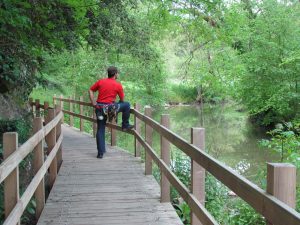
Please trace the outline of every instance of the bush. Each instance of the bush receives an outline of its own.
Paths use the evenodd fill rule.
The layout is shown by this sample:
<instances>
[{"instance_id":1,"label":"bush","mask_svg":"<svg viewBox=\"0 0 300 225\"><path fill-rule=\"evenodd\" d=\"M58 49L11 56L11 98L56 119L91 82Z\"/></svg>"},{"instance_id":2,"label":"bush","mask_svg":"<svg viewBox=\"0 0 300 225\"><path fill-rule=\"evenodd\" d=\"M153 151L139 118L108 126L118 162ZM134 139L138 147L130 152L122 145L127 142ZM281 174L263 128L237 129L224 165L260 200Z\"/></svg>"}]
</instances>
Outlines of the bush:
<instances>
[{"instance_id":1,"label":"bush","mask_svg":"<svg viewBox=\"0 0 300 225\"><path fill-rule=\"evenodd\" d=\"M197 88L195 87L190 86L181 84L172 84L169 91L167 98L167 101L170 103L188 103L195 102L198 94L197 92Z\"/></svg>"}]
</instances>

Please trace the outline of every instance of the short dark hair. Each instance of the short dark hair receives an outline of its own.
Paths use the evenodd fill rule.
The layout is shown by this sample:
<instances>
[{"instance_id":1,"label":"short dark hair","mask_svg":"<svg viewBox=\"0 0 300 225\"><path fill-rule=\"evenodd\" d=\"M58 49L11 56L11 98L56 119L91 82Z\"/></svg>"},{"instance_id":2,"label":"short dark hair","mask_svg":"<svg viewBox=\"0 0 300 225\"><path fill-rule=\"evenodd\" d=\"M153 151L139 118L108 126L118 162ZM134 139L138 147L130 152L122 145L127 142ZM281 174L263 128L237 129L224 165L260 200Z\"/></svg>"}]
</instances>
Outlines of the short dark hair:
<instances>
[{"instance_id":1,"label":"short dark hair","mask_svg":"<svg viewBox=\"0 0 300 225\"><path fill-rule=\"evenodd\" d=\"M109 78L110 78L117 74L118 73L118 69L116 67L112 66L111 66L107 69L108 77Z\"/></svg>"}]
</instances>

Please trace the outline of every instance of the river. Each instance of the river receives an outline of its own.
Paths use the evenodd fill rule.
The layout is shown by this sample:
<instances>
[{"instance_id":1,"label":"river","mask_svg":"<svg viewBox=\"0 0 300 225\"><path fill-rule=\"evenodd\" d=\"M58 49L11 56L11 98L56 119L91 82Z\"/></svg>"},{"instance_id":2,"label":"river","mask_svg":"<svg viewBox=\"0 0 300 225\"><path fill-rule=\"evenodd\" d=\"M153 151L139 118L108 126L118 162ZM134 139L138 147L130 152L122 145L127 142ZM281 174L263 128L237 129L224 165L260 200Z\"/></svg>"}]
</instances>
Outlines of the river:
<instances>
[{"instance_id":1,"label":"river","mask_svg":"<svg viewBox=\"0 0 300 225\"><path fill-rule=\"evenodd\" d=\"M205 127L205 151L215 158L224 163L235 170L240 174L254 181L257 174L266 168L266 162L278 162L279 158L279 155L272 152L268 149L261 148L258 141L265 137L265 132L256 127L249 121L247 113L240 110L238 106L230 104L215 105L209 104L204 104L203 107L198 105L186 106L178 106L154 109L153 116L156 121L160 121L160 115L165 113L170 115L171 130L188 141L190 141L190 137L191 127ZM159 135L155 134L154 137L153 145L156 150L159 149L160 140ZM131 144L126 144L124 148L128 149Z\"/></svg>"},{"instance_id":2,"label":"river","mask_svg":"<svg viewBox=\"0 0 300 225\"><path fill-rule=\"evenodd\" d=\"M203 107L198 105L190 106L183 106L169 107L164 109L156 110L153 117L158 121L161 113L166 113L170 114L171 130L187 140L190 141L190 127L201 127L205 128L205 151L215 158L224 163L246 177L252 179L261 169L266 168L266 162L273 162L279 160L279 156L268 149L265 149L259 146L259 140L265 137L265 132L255 126L249 121L247 113L240 111L238 106L227 104L220 105L204 104Z\"/></svg>"}]
</instances>

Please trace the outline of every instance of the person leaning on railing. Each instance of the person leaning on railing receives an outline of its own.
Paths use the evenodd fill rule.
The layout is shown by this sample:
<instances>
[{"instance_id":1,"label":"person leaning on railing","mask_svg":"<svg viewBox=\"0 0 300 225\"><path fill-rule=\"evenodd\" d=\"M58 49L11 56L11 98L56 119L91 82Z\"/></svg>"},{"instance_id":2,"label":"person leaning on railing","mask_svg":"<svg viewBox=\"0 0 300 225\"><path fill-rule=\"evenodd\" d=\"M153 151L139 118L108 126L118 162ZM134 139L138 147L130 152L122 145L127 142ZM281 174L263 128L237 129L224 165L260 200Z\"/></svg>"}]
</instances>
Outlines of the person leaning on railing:
<instances>
[{"instance_id":1,"label":"person leaning on railing","mask_svg":"<svg viewBox=\"0 0 300 225\"><path fill-rule=\"evenodd\" d=\"M132 129L134 126L129 124L130 110L130 103L124 101L124 92L121 83L116 81L118 77L119 73L117 68L113 66L107 68L108 78L101 79L96 82L90 87L89 92L90 101L96 109L95 110L97 117L97 131L96 138L98 154L97 153L97 158L103 158L103 154L106 152L105 147L105 127L107 119L109 113L113 112L114 113L122 112L122 129L125 130ZM98 91L98 97L95 103L94 96L94 92ZM120 101L116 104L115 101L118 94Z\"/></svg>"}]
</instances>

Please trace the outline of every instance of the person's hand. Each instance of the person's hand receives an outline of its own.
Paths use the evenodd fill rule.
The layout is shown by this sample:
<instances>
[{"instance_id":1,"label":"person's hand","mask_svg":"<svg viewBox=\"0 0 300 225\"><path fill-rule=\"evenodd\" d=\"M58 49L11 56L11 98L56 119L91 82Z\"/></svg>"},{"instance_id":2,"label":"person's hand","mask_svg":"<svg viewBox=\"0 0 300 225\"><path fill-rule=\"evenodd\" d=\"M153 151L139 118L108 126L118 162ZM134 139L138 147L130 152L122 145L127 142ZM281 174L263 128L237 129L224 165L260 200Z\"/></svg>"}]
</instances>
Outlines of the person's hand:
<instances>
[{"instance_id":1,"label":"person's hand","mask_svg":"<svg viewBox=\"0 0 300 225\"><path fill-rule=\"evenodd\" d=\"M98 103L94 102L92 104L95 109L97 105L97 104Z\"/></svg>"}]
</instances>

